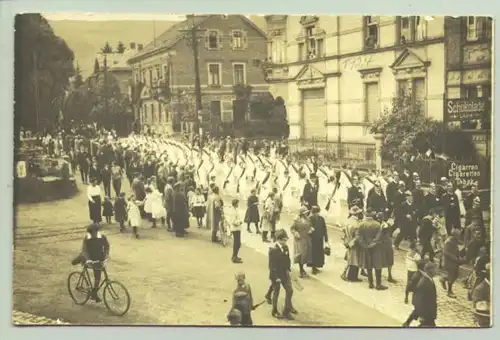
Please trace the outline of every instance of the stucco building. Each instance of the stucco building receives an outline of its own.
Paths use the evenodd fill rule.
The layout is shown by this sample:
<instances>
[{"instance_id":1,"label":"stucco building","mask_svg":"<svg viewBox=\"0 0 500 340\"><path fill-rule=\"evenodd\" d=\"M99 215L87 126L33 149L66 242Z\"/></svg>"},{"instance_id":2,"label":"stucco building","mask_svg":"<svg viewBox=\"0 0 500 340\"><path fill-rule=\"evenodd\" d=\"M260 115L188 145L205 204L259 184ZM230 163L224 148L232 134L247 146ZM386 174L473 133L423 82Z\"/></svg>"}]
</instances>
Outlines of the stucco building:
<instances>
[{"instance_id":1,"label":"stucco building","mask_svg":"<svg viewBox=\"0 0 500 340\"><path fill-rule=\"evenodd\" d=\"M253 93L267 93L269 88L261 68L254 65L254 59L265 59L267 51L267 41L265 33L246 17L241 15L190 15L183 21L176 24L147 45L128 61L133 70L133 83L137 106L137 115L143 127L149 127L159 132L171 132L173 126L178 126L181 117L185 117L196 113L195 97L194 64L192 40L187 30L194 26L197 28L200 78L202 97L202 115L217 123L229 123L246 117L233 117L233 108L235 97L233 86L237 84L250 84L253 88Z\"/></svg>"},{"instance_id":2,"label":"stucco building","mask_svg":"<svg viewBox=\"0 0 500 340\"><path fill-rule=\"evenodd\" d=\"M397 94L403 92L412 96L412 100L421 104L422 114L439 120L443 119L446 71L444 17L346 16L299 16L267 15L268 53L267 75L273 96L280 96L285 99L290 127L290 138L322 138L332 142L375 143L374 137L369 132L369 125L382 114Z\"/></svg>"}]
</instances>

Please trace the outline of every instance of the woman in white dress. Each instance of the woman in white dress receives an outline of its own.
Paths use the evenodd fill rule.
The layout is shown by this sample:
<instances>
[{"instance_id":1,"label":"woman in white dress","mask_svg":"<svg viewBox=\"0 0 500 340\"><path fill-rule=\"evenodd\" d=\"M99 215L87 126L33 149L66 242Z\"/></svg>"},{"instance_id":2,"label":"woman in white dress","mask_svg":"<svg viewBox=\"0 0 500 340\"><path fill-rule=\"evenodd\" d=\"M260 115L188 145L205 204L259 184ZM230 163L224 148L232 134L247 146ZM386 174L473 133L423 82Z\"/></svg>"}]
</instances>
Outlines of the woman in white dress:
<instances>
[{"instance_id":1,"label":"woman in white dress","mask_svg":"<svg viewBox=\"0 0 500 340\"><path fill-rule=\"evenodd\" d=\"M132 228L134 236L138 239L139 237L138 229L139 229L142 223L142 221L140 211L138 205L142 204L140 203L142 202L135 201L135 197L132 195L129 199L127 207L127 211L128 221L129 224Z\"/></svg>"},{"instance_id":2,"label":"woman in white dress","mask_svg":"<svg viewBox=\"0 0 500 340\"><path fill-rule=\"evenodd\" d=\"M153 186L152 186L150 187L152 191L150 195L152 220L152 228L156 228L156 223L159 219L163 225L161 226L165 226L166 209L164 208L163 203L163 195Z\"/></svg>"}]
</instances>

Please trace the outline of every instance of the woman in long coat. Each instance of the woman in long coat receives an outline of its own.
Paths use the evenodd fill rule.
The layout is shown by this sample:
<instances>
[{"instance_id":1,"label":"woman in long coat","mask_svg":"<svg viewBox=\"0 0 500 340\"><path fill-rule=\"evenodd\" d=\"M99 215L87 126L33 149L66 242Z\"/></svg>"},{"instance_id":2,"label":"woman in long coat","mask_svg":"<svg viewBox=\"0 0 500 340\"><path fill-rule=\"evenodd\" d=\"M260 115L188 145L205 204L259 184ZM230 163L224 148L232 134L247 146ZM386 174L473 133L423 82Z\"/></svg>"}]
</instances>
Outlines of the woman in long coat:
<instances>
[{"instance_id":1,"label":"woman in long coat","mask_svg":"<svg viewBox=\"0 0 500 340\"><path fill-rule=\"evenodd\" d=\"M328 247L328 235L325 220L320 214L319 216L320 208L316 206L312 208L312 215L310 218L313 230L311 234L311 262L307 265L312 268L312 274L316 274L319 272L318 268L322 268L325 263L325 251L324 253L325 243Z\"/></svg>"},{"instance_id":2,"label":"woman in long coat","mask_svg":"<svg viewBox=\"0 0 500 340\"><path fill-rule=\"evenodd\" d=\"M175 233L176 237L183 237L186 233L185 229L189 229L189 210L186 197L182 191L182 187L179 182L174 185L173 204L173 221Z\"/></svg>"},{"instance_id":3,"label":"woman in long coat","mask_svg":"<svg viewBox=\"0 0 500 340\"><path fill-rule=\"evenodd\" d=\"M300 275L301 278L307 277L307 274L304 269L304 264L310 263L312 259L312 255L311 251L312 249L311 234L313 231L312 225L308 217L309 210L305 207L301 207L299 212L299 216L294 222L290 229L292 233L294 241L294 263L297 263L299 265Z\"/></svg>"},{"instance_id":4,"label":"woman in long coat","mask_svg":"<svg viewBox=\"0 0 500 340\"><path fill-rule=\"evenodd\" d=\"M388 282L392 283L396 283L396 280L393 279L392 272L392 268L394 264L394 254L392 238L392 231L390 226L388 222L384 221L384 212L378 212L376 218L381 224L382 229L380 233L379 240L379 245L381 256L381 268L387 268L388 272Z\"/></svg>"},{"instance_id":5,"label":"woman in long coat","mask_svg":"<svg viewBox=\"0 0 500 340\"><path fill-rule=\"evenodd\" d=\"M247 230L250 234L252 232L250 226L253 222L255 225L257 235L258 234L260 234L259 227L260 218L259 207L258 208L259 202L258 197L257 197L255 188L250 191L250 195L247 200L247 208L244 221L247 225Z\"/></svg>"},{"instance_id":6,"label":"woman in long coat","mask_svg":"<svg viewBox=\"0 0 500 340\"><path fill-rule=\"evenodd\" d=\"M347 264L341 276L344 281L357 282L361 281L359 278L359 261L361 250L358 244L359 236L358 232L359 222L362 218L363 210L357 206L353 206L350 210L348 220L344 228L344 234L342 238L346 251L345 259Z\"/></svg>"}]
</instances>

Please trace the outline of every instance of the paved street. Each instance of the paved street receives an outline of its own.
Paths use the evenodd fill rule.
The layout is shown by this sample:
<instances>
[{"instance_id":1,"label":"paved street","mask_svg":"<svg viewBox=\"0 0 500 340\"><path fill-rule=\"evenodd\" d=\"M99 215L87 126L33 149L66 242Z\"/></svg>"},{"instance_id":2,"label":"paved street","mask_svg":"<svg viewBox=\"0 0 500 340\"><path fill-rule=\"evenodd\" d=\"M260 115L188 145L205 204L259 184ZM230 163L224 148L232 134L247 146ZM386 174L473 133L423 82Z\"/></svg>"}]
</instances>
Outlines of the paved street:
<instances>
[{"instance_id":1,"label":"paved street","mask_svg":"<svg viewBox=\"0 0 500 340\"><path fill-rule=\"evenodd\" d=\"M192 227L187 238L179 239L162 229L144 229L140 240L133 239L131 233L119 234L116 225L104 227L105 233L109 236L112 250L108 270L111 277L124 283L131 294L132 306L128 314L120 319L107 313L104 306L90 303L82 307L74 305L67 292L66 283L67 274L78 268L70 266L70 262L81 246L82 230L87 221L86 198L82 193L70 200L22 206L18 210L18 241L14 261L14 309L55 319L59 318L73 324L177 324L206 325L225 324L225 317L230 307L229 302L234 285L234 273L244 269L252 286L256 302L260 301L268 287L267 257L250 248L244 247L241 252L245 262L242 266L230 263L230 248L225 249L210 242L209 232ZM259 325L355 326L360 325L383 326L398 326L399 321L357 301L344 293L315 280L304 282L305 291L295 293L295 304L300 313L294 322L276 320L270 316L270 306L264 305L254 312L254 322ZM341 310L337 306L350 306Z\"/></svg>"}]
</instances>

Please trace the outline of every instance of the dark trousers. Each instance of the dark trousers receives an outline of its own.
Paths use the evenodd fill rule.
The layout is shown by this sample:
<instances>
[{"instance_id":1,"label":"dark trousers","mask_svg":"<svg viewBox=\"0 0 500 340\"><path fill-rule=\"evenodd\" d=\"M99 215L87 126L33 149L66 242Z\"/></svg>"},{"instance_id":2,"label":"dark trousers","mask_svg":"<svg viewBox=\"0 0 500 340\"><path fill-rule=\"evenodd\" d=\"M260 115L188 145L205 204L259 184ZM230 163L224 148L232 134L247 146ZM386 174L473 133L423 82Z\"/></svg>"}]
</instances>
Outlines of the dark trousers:
<instances>
[{"instance_id":1,"label":"dark trousers","mask_svg":"<svg viewBox=\"0 0 500 340\"><path fill-rule=\"evenodd\" d=\"M219 224L220 222L218 218L216 216L214 219L214 226L213 224L212 229L211 238L213 242L217 241L217 234L219 230Z\"/></svg>"},{"instance_id":2,"label":"dark trousers","mask_svg":"<svg viewBox=\"0 0 500 340\"><path fill-rule=\"evenodd\" d=\"M418 327L426 327L431 328L436 327L435 320L436 319L424 318L426 317L422 318L421 317L421 321Z\"/></svg>"},{"instance_id":3,"label":"dark trousers","mask_svg":"<svg viewBox=\"0 0 500 340\"><path fill-rule=\"evenodd\" d=\"M238 257L238 253L240 249L241 245L241 231L234 231L232 232L233 238L233 248L232 259L234 259Z\"/></svg>"},{"instance_id":4,"label":"dark trousers","mask_svg":"<svg viewBox=\"0 0 500 340\"><path fill-rule=\"evenodd\" d=\"M368 281L370 286L373 286L374 282L373 281L373 270L375 273L375 282L376 286L382 285L381 284L381 269L377 269L369 268L367 270Z\"/></svg>"},{"instance_id":5,"label":"dark trousers","mask_svg":"<svg viewBox=\"0 0 500 340\"><path fill-rule=\"evenodd\" d=\"M445 216L445 225L447 232L448 235L452 235L451 234L452 229L456 228L457 229L461 229L461 226L460 217L452 216Z\"/></svg>"},{"instance_id":6,"label":"dark trousers","mask_svg":"<svg viewBox=\"0 0 500 340\"><path fill-rule=\"evenodd\" d=\"M285 293L285 302L283 312L285 315L291 312L293 308L292 304L293 288L290 279L280 282L273 282L272 309L273 311L277 311L278 309L277 305L281 286L283 286Z\"/></svg>"},{"instance_id":7,"label":"dark trousers","mask_svg":"<svg viewBox=\"0 0 500 340\"><path fill-rule=\"evenodd\" d=\"M398 248L402 240L407 240L411 242L416 240L416 228L413 226L401 226L400 228L400 232L396 237L394 244Z\"/></svg>"},{"instance_id":8,"label":"dark trousers","mask_svg":"<svg viewBox=\"0 0 500 340\"><path fill-rule=\"evenodd\" d=\"M166 216L166 221L167 227L170 231L172 229L173 225L172 213L168 210L167 209Z\"/></svg>"},{"instance_id":9,"label":"dark trousers","mask_svg":"<svg viewBox=\"0 0 500 340\"><path fill-rule=\"evenodd\" d=\"M116 197L118 197L120 195L121 191L121 179L113 179L112 181L112 185L115 192Z\"/></svg>"},{"instance_id":10,"label":"dark trousers","mask_svg":"<svg viewBox=\"0 0 500 340\"><path fill-rule=\"evenodd\" d=\"M429 256L429 260L432 262L434 259L435 254L433 248L431 244L431 240L429 239L420 239L420 244L422 248L421 255L422 260L426 254L430 255Z\"/></svg>"},{"instance_id":11,"label":"dark trousers","mask_svg":"<svg viewBox=\"0 0 500 340\"><path fill-rule=\"evenodd\" d=\"M359 269L357 266L349 265L346 271L346 279L349 281L354 281L358 280L359 273Z\"/></svg>"},{"instance_id":12,"label":"dark trousers","mask_svg":"<svg viewBox=\"0 0 500 340\"><path fill-rule=\"evenodd\" d=\"M83 183L87 183L88 181L88 170L85 169L80 166L80 169L81 179Z\"/></svg>"},{"instance_id":13,"label":"dark trousers","mask_svg":"<svg viewBox=\"0 0 500 340\"><path fill-rule=\"evenodd\" d=\"M407 280L405 292L405 298L408 299L410 291L409 290L409 286L413 278L416 273L416 272L411 271L407 271Z\"/></svg>"},{"instance_id":14,"label":"dark trousers","mask_svg":"<svg viewBox=\"0 0 500 340\"><path fill-rule=\"evenodd\" d=\"M104 196L111 197L111 184L109 180L104 180L103 183L104 190L105 194L106 195Z\"/></svg>"}]
</instances>

